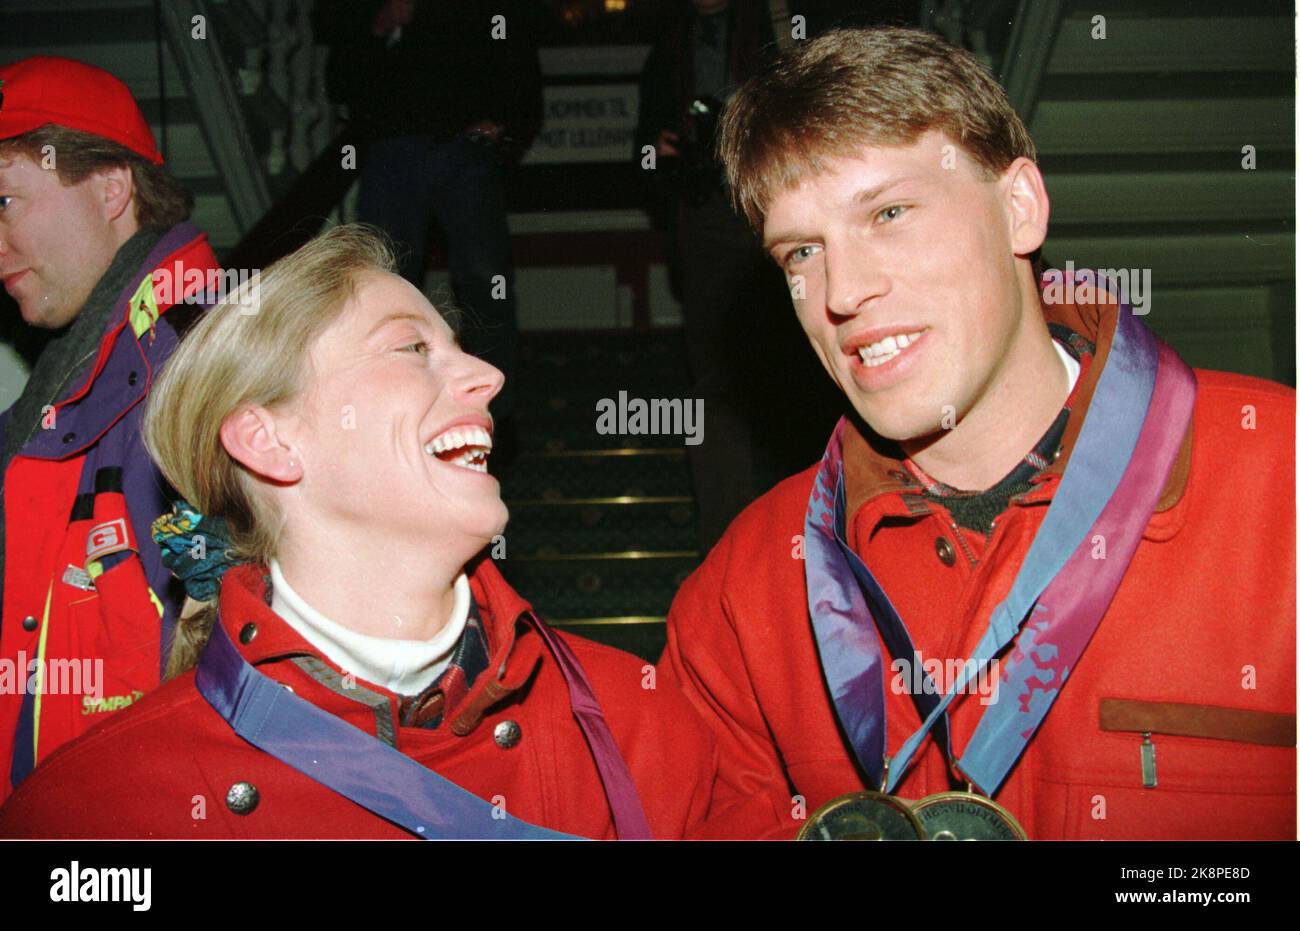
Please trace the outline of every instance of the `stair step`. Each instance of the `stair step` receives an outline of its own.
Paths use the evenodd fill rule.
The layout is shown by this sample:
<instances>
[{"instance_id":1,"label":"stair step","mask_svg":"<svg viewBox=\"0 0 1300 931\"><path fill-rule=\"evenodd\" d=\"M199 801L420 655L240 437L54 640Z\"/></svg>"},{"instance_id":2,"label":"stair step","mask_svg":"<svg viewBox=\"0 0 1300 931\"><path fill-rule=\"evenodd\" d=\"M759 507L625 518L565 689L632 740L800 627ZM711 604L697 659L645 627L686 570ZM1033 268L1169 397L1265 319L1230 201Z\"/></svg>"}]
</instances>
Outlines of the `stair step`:
<instances>
[{"instance_id":1,"label":"stair step","mask_svg":"<svg viewBox=\"0 0 1300 931\"><path fill-rule=\"evenodd\" d=\"M1124 153L1039 153L1039 166L1050 183L1053 177L1073 174L1119 176L1128 174L1154 176L1169 173L1200 173L1244 170L1241 166L1242 156L1239 145L1235 150L1168 153L1164 152ZM1256 146L1256 167L1253 171L1261 172L1272 171L1284 173L1289 176L1294 173L1295 155L1293 148L1272 148Z\"/></svg>"},{"instance_id":2,"label":"stair step","mask_svg":"<svg viewBox=\"0 0 1300 931\"><path fill-rule=\"evenodd\" d=\"M1144 235L1125 230L1118 234L1090 236L1049 235L1043 251L1053 264L1063 267L1068 258L1078 267L1151 268L1158 299L1160 290L1171 286L1246 284L1294 279L1295 232L1254 235L1250 233L1206 235Z\"/></svg>"},{"instance_id":3,"label":"stair step","mask_svg":"<svg viewBox=\"0 0 1300 931\"><path fill-rule=\"evenodd\" d=\"M1287 99L1294 91L1295 71L1266 71L1258 68L1246 71L1179 73L1134 73L1122 70L1118 73L1090 74L1085 79L1073 74L1047 75L1040 84L1039 96L1040 104L1047 101L1157 101L1176 100L1188 101L1260 99L1268 100Z\"/></svg>"},{"instance_id":4,"label":"stair step","mask_svg":"<svg viewBox=\"0 0 1300 931\"><path fill-rule=\"evenodd\" d=\"M1106 10L1090 7L1062 20L1048 66L1048 75L1102 75L1120 73L1176 72L1183 74L1201 72L1286 71L1295 65L1288 16L1233 15L1230 11L1215 10L1215 16L1195 16L1193 10L1180 11L1178 16L1125 15L1108 5ZM1106 16L1106 39L1093 39L1092 17L1100 12ZM1252 4L1243 4L1240 9L1253 14Z\"/></svg>"},{"instance_id":5,"label":"stair step","mask_svg":"<svg viewBox=\"0 0 1300 931\"><path fill-rule=\"evenodd\" d=\"M616 457L608 459L578 458L548 463L544 469L522 462L503 478L502 496L508 504L517 499L531 500L582 499L590 498L687 496L692 491L689 471L684 461L669 467L663 462L645 458Z\"/></svg>"},{"instance_id":6,"label":"stair step","mask_svg":"<svg viewBox=\"0 0 1300 931\"><path fill-rule=\"evenodd\" d=\"M498 561L498 567L514 587L535 606L543 617L584 618L636 615L665 616L678 589L699 563L699 557L677 557L651 560L583 560L527 561L508 558Z\"/></svg>"},{"instance_id":7,"label":"stair step","mask_svg":"<svg viewBox=\"0 0 1300 931\"><path fill-rule=\"evenodd\" d=\"M84 3L76 10L62 9L56 2L42 3L38 6L24 6L12 0L6 0L0 12L0 41L25 49L66 45L72 35L87 47L113 43L129 43L148 42L152 50L156 27L152 4L135 4L146 9L122 9L132 4L104 3ZM75 20L70 20L68 13L75 12Z\"/></svg>"},{"instance_id":8,"label":"stair step","mask_svg":"<svg viewBox=\"0 0 1300 931\"><path fill-rule=\"evenodd\" d=\"M693 553L697 540L693 501L673 503L654 503L635 506L586 504L564 510L545 506L510 504L510 519L505 536L508 557L541 557L589 552L646 551Z\"/></svg>"},{"instance_id":9,"label":"stair step","mask_svg":"<svg viewBox=\"0 0 1300 931\"><path fill-rule=\"evenodd\" d=\"M117 41L98 43L83 41L70 43L65 40L45 43L23 43L10 34L0 33L0 61L11 61L38 55L46 55L70 58L103 68L114 74L129 86L137 100L161 97L158 73L157 48L150 31L143 41ZM164 79L168 98L184 98L187 94L185 81L169 49L164 47Z\"/></svg>"},{"instance_id":10,"label":"stair step","mask_svg":"<svg viewBox=\"0 0 1300 931\"><path fill-rule=\"evenodd\" d=\"M1066 18L1090 18L1101 11L1109 19L1135 19L1174 20L1185 18L1251 18L1263 15L1291 19L1292 5L1286 0L1251 0L1233 5L1219 0L1108 0L1103 11L1091 0L1071 0L1066 6Z\"/></svg>"},{"instance_id":11,"label":"stair step","mask_svg":"<svg viewBox=\"0 0 1300 931\"><path fill-rule=\"evenodd\" d=\"M1295 182L1293 173L1282 171L1242 170L1239 155L1235 165L1219 171L1150 173L1065 174L1044 169L1051 205L1051 226L1058 235L1064 225L1094 223L1122 224L1176 222L1195 224L1198 232L1206 231L1203 224L1225 222L1273 224L1294 217Z\"/></svg>"},{"instance_id":12,"label":"stair step","mask_svg":"<svg viewBox=\"0 0 1300 931\"><path fill-rule=\"evenodd\" d=\"M547 619L551 625L567 632L629 652L652 664L657 663L666 645L666 626L663 617L633 617L624 617L577 620L570 619L554 620Z\"/></svg>"},{"instance_id":13,"label":"stair step","mask_svg":"<svg viewBox=\"0 0 1300 931\"><path fill-rule=\"evenodd\" d=\"M1144 319L1151 329L1176 348L1182 357L1194 367L1233 371L1265 378L1286 377L1280 370L1271 303L1273 297L1269 286L1256 283L1239 287L1161 288L1156 293L1151 312ZM1294 327L1294 310L1290 314Z\"/></svg>"},{"instance_id":14,"label":"stair step","mask_svg":"<svg viewBox=\"0 0 1300 931\"><path fill-rule=\"evenodd\" d=\"M1030 127L1040 152L1046 155L1071 154L1220 152L1239 163L1242 145L1251 144L1258 149L1294 150L1293 101L1289 96L1276 98L1189 100L1040 100Z\"/></svg>"}]
</instances>

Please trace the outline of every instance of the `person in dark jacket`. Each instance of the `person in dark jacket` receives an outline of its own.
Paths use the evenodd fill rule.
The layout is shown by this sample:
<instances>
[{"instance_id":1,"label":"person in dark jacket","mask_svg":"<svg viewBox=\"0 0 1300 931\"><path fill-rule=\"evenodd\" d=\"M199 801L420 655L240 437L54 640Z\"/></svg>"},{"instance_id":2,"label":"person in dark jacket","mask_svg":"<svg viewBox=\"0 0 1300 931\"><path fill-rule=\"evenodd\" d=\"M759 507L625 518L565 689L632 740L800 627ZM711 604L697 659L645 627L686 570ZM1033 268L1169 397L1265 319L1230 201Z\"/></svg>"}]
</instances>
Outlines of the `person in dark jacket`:
<instances>
[{"instance_id":1,"label":"person in dark jacket","mask_svg":"<svg viewBox=\"0 0 1300 931\"><path fill-rule=\"evenodd\" d=\"M501 428L499 455L508 459L513 416L512 380L517 349L516 301L503 186L503 169L521 158L541 124L543 87L535 40L545 21L538 6L519 0L489 3L484 0L387 0L337 3L321 8L321 35L331 48L326 80L331 99L347 105L352 122L369 141L361 150L357 219L385 230L398 249L401 276L423 288L427 270L431 226L436 224L444 239L455 300L469 313L461 334L467 350L490 362L507 375L506 387L492 406Z\"/></svg>"},{"instance_id":2,"label":"person in dark jacket","mask_svg":"<svg viewBox=\"0 0 1300 931\"><path fill-rule=\"evenodd\" d=\"M647 59L641 76L636 158L647 169L646 151L654 150L654 169L646 172L651 212L669 240L670 278L682 305L688 358L695 392L704 399L708 427L704 442L689 449L697 501L701 549L708 551L740 510L776 480L818 455L838 403L825 387L811 353L789 357L785 349L802 338L788 312L790 298L782 280L745 221L732 210L721 166L714 152L713 129L732 93L746 78L761 73L777 48L803 41L839 23L905 21L910 5L891 0L863 3L828 0L740 2L733 0L680 1ZM767 359L783 356L782 378L772 379Z\"/></svg>"}]
</instances>

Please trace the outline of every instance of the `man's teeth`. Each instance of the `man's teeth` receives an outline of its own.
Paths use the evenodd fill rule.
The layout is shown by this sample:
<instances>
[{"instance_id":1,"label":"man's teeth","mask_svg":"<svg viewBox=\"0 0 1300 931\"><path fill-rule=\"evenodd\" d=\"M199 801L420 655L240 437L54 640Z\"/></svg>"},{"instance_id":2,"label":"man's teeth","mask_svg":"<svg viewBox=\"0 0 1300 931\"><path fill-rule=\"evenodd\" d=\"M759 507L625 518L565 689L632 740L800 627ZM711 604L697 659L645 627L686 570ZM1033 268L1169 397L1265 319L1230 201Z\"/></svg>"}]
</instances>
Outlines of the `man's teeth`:
<instances>
[{"instance_id":1,"label":"man's teeth","mask_svg":"<svg viewBox=\"0 0 1300 931\"><path fill-rule=\"evenodd\" d=\"M858 351L862 363L868 367L878 366L892 360L911 344L918 340L924 331L918 331L911 333L902 333L893 335L861 348Z\"/></svg>"},{"instance_id":2,"label":"man's teeth","mask_svg":"<svg viewBox=\"0 0 1300 931\"><path fill-rule=\"evenodd\" d=\"M464 447L465 451L454 458L445 460L452 464L480 472L487 472L486 462L492 448L492 440L490 434L483 428L471 425L448 429L424 445L425 454L434 456Z\"/></svg>"}]
</instances>

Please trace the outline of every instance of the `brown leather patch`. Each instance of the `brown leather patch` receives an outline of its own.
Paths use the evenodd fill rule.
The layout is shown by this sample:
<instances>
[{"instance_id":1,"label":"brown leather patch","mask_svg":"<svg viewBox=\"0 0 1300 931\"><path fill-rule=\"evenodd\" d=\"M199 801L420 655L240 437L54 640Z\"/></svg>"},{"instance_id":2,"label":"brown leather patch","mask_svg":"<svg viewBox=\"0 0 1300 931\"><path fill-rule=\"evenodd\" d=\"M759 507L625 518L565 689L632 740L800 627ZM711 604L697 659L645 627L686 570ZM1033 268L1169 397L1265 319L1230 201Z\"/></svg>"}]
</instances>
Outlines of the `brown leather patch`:
<instances>
[{"instance_id":1,"label":"brown leather patch","mask_svg":"<svg viewBox=\"0 0 1300 931\"><path fill-rule=\"evenodd\" d=\"M1100 726L1102 730L1173 735L1236 741L1262 745L1292 747L1296 745L1296 715L1188 703L1154 702L1105 698L1100 701Z\"/></svg>"}]
</instances>

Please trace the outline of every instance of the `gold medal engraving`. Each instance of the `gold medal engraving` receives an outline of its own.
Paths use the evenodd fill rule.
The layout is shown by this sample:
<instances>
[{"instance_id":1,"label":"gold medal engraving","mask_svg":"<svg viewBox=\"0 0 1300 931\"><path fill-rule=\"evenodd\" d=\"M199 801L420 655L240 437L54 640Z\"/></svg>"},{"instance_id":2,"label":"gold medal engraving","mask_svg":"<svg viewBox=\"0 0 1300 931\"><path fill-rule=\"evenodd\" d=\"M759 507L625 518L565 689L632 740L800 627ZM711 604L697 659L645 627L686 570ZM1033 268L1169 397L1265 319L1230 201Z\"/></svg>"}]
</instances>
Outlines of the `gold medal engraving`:
<instances>
[{"instance_id":1,"label":"gold medal engraving","mask_svg":"<svg viewBox=\"0 0 1300 931\"><path fill-rule=\"evenodd\" d=\"M931 840L1026 840L1027 836L1015 817L1003 807L987 797L971 792L957 792L937 793L913 803L913 811L923 826L927 838Z\"/></svg>"},{"instance_id":2,"label":"gold medal engraving","mask_svg":"<svg viewBox=\"0 0 1300 931\"><path fill-rule=\"evenodd\" d=\"M865 791L846 794L831 800L812 813L797 835L796 840L917 840L926 838L924 827L906 801L882 793Z\"/></svg>"}]
</instances>

